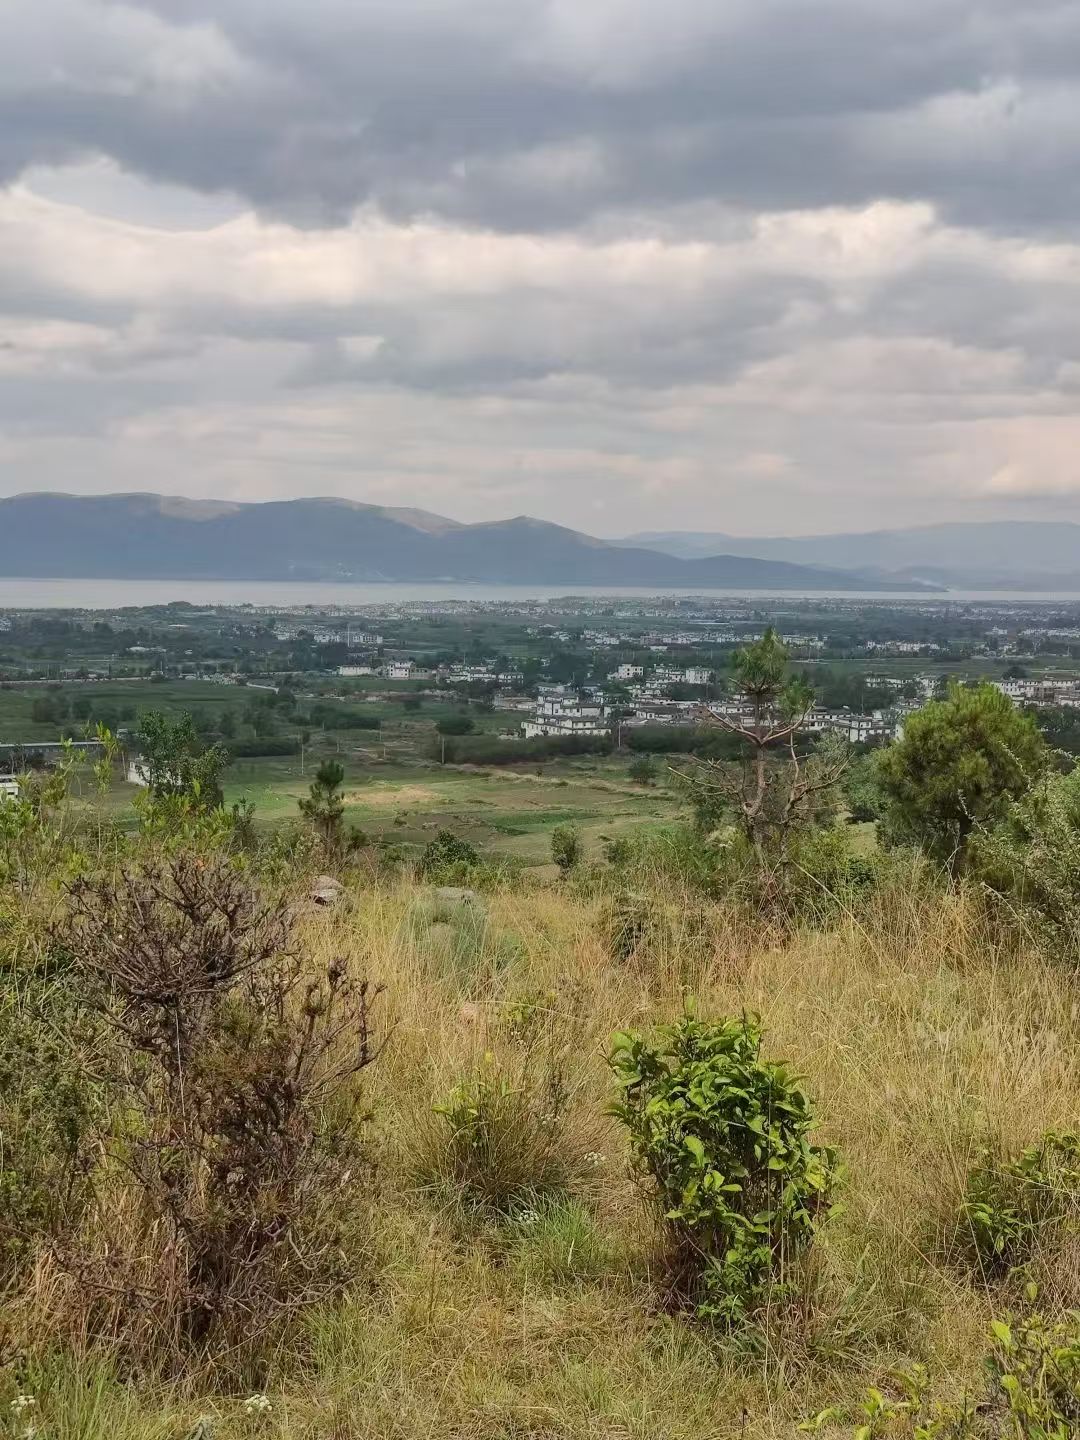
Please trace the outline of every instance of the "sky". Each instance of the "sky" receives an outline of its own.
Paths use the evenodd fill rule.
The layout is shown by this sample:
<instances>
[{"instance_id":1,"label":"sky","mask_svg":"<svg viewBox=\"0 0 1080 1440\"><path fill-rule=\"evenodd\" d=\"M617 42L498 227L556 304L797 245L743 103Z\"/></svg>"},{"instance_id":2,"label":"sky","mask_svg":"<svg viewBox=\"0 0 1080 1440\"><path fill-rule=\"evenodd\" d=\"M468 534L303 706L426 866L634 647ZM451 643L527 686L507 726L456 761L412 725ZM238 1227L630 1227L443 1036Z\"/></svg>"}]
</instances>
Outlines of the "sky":
<instances>
[{"instance_id":1,"label":"sky","mask_svg":"<svg viewBox=\"0 0 1080 1440\"><path fill-rule=\"evenodd\" d=\"M466 521L530 514L602 535L685 528L748 535L852 530L962 519L1080 519L1080 3L1068 0L376 0L0 0L0 492L142 490L240 500L326 495L430 509Z\"/></svg>"}]
</instances>

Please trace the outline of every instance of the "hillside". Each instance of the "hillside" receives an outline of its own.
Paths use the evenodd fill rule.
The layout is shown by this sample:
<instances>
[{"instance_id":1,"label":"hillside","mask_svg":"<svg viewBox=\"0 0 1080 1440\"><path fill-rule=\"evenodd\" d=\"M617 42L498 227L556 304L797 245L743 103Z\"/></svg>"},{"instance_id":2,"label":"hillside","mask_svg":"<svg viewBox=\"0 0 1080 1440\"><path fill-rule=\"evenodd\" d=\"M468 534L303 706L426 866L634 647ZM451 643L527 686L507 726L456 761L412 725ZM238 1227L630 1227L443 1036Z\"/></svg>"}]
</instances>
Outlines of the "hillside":
<instances>
[{"instance_id":1,"label":"hillside","mask_svg":"<svg viewBox=\"0 0 1080 1440\"><path fill-rule=\"evenodd\" d=\"M618 543L632 547L647 546L687 560L721 552L812 566L823 566L863 572L880 579L885 573L899 579L917 578L948 586L1045 590L1080 588L1080 525L1063 522L998 522L952 523L880 531L793 537L737 537L715 532L672 531L640 533Z\"/></svg>"},{"instance_id":2,"label":"hillside","mask_svg":"<svg viewBox=\"0 0 1080 1440\"><path fill-rule=\"evenodd\" d=\"M528 517L466 525L421 511L365 505L334 498L241 504L195 501L145 494L83 497L42 493L0 499L0 576L122 578L387 581L549 584L588 586L726 587L792 590L897 588L892 580L865 581L846 571L739 554L680 559L650 548L621 546Z\"/></svg>"}]
</instances>

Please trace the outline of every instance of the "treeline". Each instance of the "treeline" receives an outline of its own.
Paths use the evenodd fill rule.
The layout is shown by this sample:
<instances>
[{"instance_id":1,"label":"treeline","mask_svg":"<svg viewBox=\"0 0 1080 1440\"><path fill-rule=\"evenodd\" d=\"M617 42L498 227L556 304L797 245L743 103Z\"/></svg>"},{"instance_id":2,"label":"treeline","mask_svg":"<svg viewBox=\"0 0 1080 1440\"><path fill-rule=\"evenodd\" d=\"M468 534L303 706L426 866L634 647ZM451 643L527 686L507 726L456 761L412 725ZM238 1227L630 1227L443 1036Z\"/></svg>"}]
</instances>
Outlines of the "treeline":
<instances>
[{"instance_id":1,"label":"treeline","mask_svg":"<svg viewBox=\"0 0 1080 1440\"><path fill-rule=\"evenodd\" d=\"M614 742L609 734L600 735L536 737L523 740L515 740L486 736L443 736L433 746L434 758L453 764L509 765L570 756L611 754Z\"/></svg>"}]
</instances>

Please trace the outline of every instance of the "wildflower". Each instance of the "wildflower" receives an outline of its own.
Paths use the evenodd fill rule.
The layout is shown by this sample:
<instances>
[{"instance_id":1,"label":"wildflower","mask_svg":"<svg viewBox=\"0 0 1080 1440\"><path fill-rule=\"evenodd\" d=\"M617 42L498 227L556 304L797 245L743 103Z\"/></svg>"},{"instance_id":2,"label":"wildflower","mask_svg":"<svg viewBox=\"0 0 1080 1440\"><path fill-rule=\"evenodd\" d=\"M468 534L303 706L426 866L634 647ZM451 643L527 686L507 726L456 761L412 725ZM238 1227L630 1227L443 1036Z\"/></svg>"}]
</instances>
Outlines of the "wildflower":
<instances>
[{"instance_id":1,"label":"wildflower","mask_svg":"<svg viewBox=\"0 0 1080 1440\"><path fill-rule=\"evenodd\" d=\"M16 1415L20 1415L25 1411L31 1409L36 1405L36 1401L33 1396L26 1394L21 1394L14 1397L10 1403L10 1408Z\"/></svg>"},{"instance_id":2,"label":"wildflower","mask_svg":"<svg viewBox=\"0 0 1080 1440\"><path fill-rule=\"evenodd\" d=\"M595 1151L590 1151L585 1154L584 1159L586 1163L595 1167L599 1167L605 1163L605 1157L601 1152Z\"/></svg>"},{"instance_id":3,"label":"wildflower","mask_svg":"<svg viewBox=\"0 0 1080 1440\"><path fill-rule=\"evenodd\" d=\"M251 1416L267 1414L272 1408L272 1404L268 1396L264 1393L256 1393L247 1398L243 1404L244 1413Z\"/></svg>"}]
</instances>

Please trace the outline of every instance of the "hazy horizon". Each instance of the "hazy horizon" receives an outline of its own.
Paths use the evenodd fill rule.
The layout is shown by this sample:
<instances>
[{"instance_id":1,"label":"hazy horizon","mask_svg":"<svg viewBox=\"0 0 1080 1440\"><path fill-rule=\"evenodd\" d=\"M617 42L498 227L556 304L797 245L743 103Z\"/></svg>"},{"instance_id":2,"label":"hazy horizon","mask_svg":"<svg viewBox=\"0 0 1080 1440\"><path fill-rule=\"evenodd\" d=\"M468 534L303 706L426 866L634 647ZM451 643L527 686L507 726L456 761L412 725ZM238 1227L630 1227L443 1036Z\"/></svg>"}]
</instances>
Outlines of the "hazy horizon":
<instances>
[{"instance_id":1,"label":"hazy horizon","mask_svg":"<svg viewBox=\"0 0 1080 1440\"><path fill-rule=\"evenodd\" d=\"M649 530L796 537L978 520L1080 520L1080 240L1073 132L1080 113L1080 8L1045 0L903 0L676 0L661 9L642 0L353 0L44 1L9 16L0 147L0 491L149 492L241 500L333 495L374 504L414 506L468 522L525 514L611 539Z\"/></svg>"}]
</instances>

